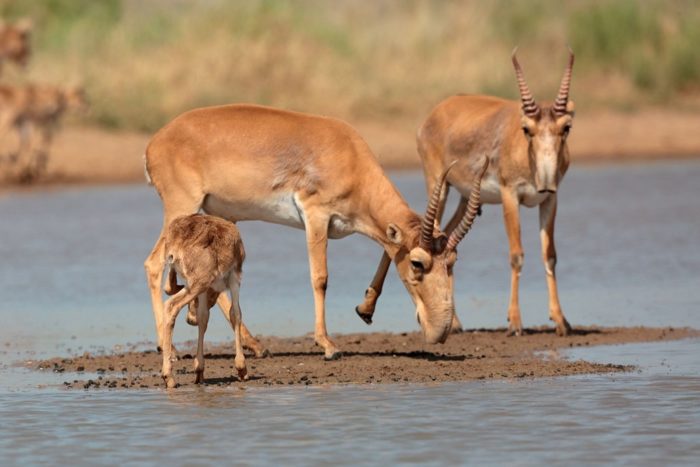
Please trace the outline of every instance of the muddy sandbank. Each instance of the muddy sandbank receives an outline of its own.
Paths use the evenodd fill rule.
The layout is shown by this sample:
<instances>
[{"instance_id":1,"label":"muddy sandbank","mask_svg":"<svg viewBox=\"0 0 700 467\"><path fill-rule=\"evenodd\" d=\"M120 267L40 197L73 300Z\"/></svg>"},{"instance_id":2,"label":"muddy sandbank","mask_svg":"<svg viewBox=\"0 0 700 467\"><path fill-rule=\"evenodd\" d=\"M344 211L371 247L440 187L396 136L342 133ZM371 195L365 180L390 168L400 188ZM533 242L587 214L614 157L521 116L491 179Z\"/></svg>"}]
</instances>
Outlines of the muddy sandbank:
<instances>
[{"instance_id":1,"label":"muddy sandbank","mask_svg":"<svg viewBox=\"0 0 700 467\"><path fill-rule=\"evenodd\" d=\"M504 329L474 329L452 335L444 345L424 345L420 333L367 333L336 335L332 337L343 351L342 359L324 362L322 350L314 344L311 336L290 338L262 337L261 341L273 356L265 358L247 357L249 379L244 382L239 381L234 368L232 343L206 345L205 385L270 386L299 385L414 383L545 377L630 371L633 367L618 364L613 360L605 364L563 359L558 351L574 347L673 340L700 336L700 331L687 328L610 327L578 327L571 336L558 337L550 327L528 328L522 337L506 337ZM38 370L60 373L64 387L69 389L102 388L164 388L160 374L161 356L154 349L101 355L86 353L80 356L26 362L26 366ZM194 386L193 362L194 341L179 345L179 359L174 364L175 379L180 387Z\"/></svg>"}]
</instances>

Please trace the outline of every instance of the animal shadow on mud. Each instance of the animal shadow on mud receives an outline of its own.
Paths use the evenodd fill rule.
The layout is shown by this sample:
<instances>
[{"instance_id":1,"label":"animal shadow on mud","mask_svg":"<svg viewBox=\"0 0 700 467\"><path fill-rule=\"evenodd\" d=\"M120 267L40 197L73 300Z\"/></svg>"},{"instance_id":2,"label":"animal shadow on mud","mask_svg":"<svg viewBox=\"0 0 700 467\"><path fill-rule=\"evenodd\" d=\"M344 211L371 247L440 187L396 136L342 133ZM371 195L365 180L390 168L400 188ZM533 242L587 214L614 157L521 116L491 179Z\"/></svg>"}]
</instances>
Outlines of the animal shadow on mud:
<instances>
[{"instance_id":1,"label":"animal shadow on mud","mask_svg":"<svg viewBox=\"0 0 700 467\"><path fill-rule=\"evenodd\" d=\"M523 335L555 335L557 330L553 327L544 327L523 328ZM506 334L506 328L502 327L503 328L484 328L464 329L456 334L472 333L495 334ZM589 328L586 329L582 328L572 328L567 337L576 336L585 336L590 335L603 334L603 331L599 329Z\"/></svg>"},{"instance_id":2,"label":"animal shadow on mud","mask_svg":"<svg viewBox=\"0 0 700 467\"><path fill-rule=\"evenodd\" d=\"M226 385L237 383L245 383L241 379L233 375L229 375L231 376L204 378L203 381L203 385L217 385L221 384ZM260 376L248 375L247 381L251 381L260 380L266 378L264 376ZM190 373L194 375L194 372Z\"/></svg>"},{"instance_id":3,"label":"animal shadow on mud","mask_svg":"<svg viewBox=\"0 0 700 467\"><path fill-rule=\"evenodd\" d=\"M426 351L415 351L401 352L389 350L385 351L362 352L356 351L342 351L342 358L355 357L402 357L432 361L463 361L468 358L463 355L453 355L437 354ZM276 352L272 354L271 358L280 357L314 357L323 358L323 351L295 351L293 352ZM219 353L217 354L205 354L205 359L210 359L214 360L223 359L234 359L233 353ZM182 359L187 359L187 354Z\"/></svg>"}]
</instances>

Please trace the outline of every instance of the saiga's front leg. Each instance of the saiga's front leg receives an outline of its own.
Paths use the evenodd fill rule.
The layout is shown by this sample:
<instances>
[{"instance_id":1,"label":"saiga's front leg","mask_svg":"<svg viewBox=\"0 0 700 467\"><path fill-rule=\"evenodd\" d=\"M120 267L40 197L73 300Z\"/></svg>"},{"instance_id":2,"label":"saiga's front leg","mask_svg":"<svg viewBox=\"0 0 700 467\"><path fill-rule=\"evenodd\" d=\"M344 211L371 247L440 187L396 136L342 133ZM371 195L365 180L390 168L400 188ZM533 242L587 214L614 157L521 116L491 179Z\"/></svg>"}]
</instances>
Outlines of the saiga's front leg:
<instances>
[{"instance_id":1,"label":"saiga's front leg","mask_svg":"<svg viewBox=\"0 0 700 467\"><path fill-rule=\"evenodd\" d=\"M509 323L507 335L522 335L522 325L519 304L519 280L524 258L521 242L519 212L519 202L516 194L506 187L502 187L501 191L505 226L509 242L509 248L511 271L511 282L510 299L508 311L508 319Z\"/></svg>"},{"instance_id":2,"label":"saiga's front leg","mask_svg":"<svg viewBox=\"0 0 700 467\"><path fill-rule=\"evenodd\" d=\"M368 325L372 323L372 319L377 301L381 293L386 276L391 263L391 259L387 253L383 252L378 268L371 283L365 293L365 297L363 303L356 307L355 310L359 317Z\"/></svg>"},{"instance_id":3,"label":"saiga's front leg","mask_svg":"<svg viewBox=\"0 0 700 467\"><path fill-rule=\"evenodd\" d=\"M571 327L562 312L559 300L555 270L557 258L554 240L554 228L557 204L557 194L552 194L539 206L540 214L540 232L542 251L542 256L545 269L548 288L549 302L549 318L556 323L556 333L563 336L568 335L571 331Z\"/></svg>"},{"instance_id":4,"label":"saiga's front leg","mask_svg":"<svg viewBox=\"0 0 700 467\"><path fill-rule=\"evenodd\" d=\"M458 225L466 213L468 204L468 198L461 196L455 212L446 226L444 231L445 235L449 237L450 235ZM462 332L463 328L458 316L455 311L451 327L451 333L457 333Z\"/></svg>"},{"instance_id":5,"label":"saiga's front leg","mask_svg":"<svg viewBox=\"0 0 700 467\"><path fill-rule=\"evenodd\" d=\"M327 250L329 218L321 213L315 214L306 209L306 236L309 259L311 281L314 299L315 317L315 342L324 348L325 360L334 360L340 357L341 355L335 344L328 338L325 319L325 297L328 279L327 266Z\"/></svg>"}]
</instances>

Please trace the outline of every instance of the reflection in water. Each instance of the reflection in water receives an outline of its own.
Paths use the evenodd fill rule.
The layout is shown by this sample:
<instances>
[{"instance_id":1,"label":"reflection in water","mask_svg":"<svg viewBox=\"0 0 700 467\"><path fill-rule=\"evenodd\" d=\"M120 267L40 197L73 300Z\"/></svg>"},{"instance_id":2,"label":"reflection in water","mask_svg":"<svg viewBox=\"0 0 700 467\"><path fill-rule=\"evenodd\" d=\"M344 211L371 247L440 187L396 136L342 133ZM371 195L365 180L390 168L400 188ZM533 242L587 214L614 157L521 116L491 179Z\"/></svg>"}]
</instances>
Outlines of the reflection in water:
<instances>
[{"instance_id":1,"label":"reflection in water","mask_svg":"<svg viewBox=\"0 0 700 467\"><path fill-rule=\"evenodd\" d=\"M176 391L65 391L34 387L67 379L5 366L0 367L0 464L35 464L204 463L389 464L423 462L458 464L522 464L621 463L641 465L696 463L700 450L700 383L699 340L659 344L578 349L563 355L547 354L547 358L582 358L641 366L640 374L459 384L348 386L278 389L198 388ZM161 226L158 196L148 187L118 187L4 196L0 201L0 243L2 300L0 304L0 365L33 355L69 354L152 340L154 330L142 264ZM557 239L562 306L572 324L699 326L697 274L700 264L697 233L700 229L700 163L574 168L561 187ZM241 299L245 321L257 333L301 336L313 329L313 312L303 232L259 223L240 224L248 253ZM469 327L493 327L505 325L509 271L500 207L489 206L461 247L456 270L456 303L463 323ZM356 235L329 244L328 326L331 332L362 332L368 329L353 312L371 278L380 254L378 246ZM540 261L536 210L523 210L523 244L527 255L521 283L521 305L525 326L547 323L546 288ZM392 271L378 306L372 329L402 331L416 328L409 298ZM424 184L418 172L392 175L410 203L420 211L425 203ZM230 329L216 312L208 332L209 341L230 339ZM180 324L175 338L192 338L197 331Z\"/></svg>"}]
</instances>

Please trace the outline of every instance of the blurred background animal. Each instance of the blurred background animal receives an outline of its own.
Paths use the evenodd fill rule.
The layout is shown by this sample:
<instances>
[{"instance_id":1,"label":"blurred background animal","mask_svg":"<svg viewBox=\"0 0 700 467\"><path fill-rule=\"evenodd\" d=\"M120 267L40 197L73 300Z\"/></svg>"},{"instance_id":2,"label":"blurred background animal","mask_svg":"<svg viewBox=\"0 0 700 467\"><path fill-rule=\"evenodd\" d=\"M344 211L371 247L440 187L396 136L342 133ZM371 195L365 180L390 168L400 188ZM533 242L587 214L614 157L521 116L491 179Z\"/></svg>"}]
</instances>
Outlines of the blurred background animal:
<instances>
[{"instance_id":1,"label":"blurred background animal","mask_svg":"<svg viewBox=\"0 0 700 467\"><path fill-rule=\"evenodd\" d=\"M29 84L24 86L0 85L0 139L6 137L13 129L17 132L19 141L16 151L10 154L10 160L16 170L21 181L30 181L42 175L46 169L51 141L61 119L67 110L85 110L89 106L82 86L66 87L47 85ZM32 139L34 129L40 133L39 145L35 148Z\"/></svg>"},{"instance_id":2,"label":"blurred background animal","mask_svg":"<svg viewBox=\"0 0 700 467\"><path fill-rule=\"evenodd\" d=\"M20 19L13 23L6 23L0 19L0 74L2 71L3 65L6 60L14 63L22 67L26 67L29 61L31 54L31 44L30 46L31 33L33 25L31 19Z\"/></svg>"}]
</instances>

